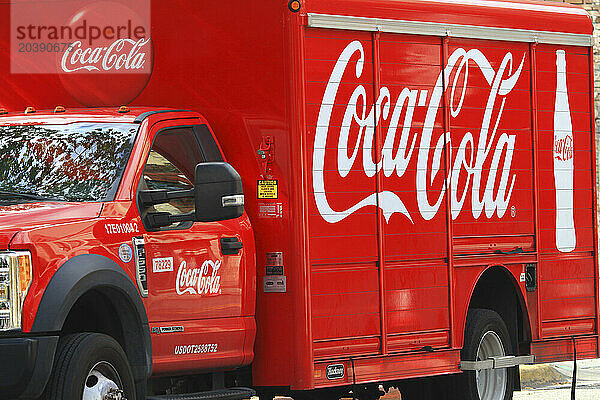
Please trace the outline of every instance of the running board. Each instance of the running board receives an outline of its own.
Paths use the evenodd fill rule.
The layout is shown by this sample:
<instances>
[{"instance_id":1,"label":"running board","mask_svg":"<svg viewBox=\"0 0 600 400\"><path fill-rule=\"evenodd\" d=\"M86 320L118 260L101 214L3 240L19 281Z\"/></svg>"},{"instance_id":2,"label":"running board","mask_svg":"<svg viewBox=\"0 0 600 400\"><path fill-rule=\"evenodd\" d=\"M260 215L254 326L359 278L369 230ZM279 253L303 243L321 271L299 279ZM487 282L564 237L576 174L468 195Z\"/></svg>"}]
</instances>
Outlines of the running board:
<instances>
[{"instance_id":1,"label":"running board","mask_svg":"<svg viewBox=\"0 0 600 400\"><path fill-rule=\"evenodd\" d=\"M254 396L256 396L255 390L247 388L230 388L228 389L223 389L212 391L203 392L186 394L166 395L152 396L146 397L146 400L242 400L249 399Z\"/></svg>"},{"instance_id":2,"label":"running board","mask_svg":"<svg viewBox=\"0 0 600 400\"><path fill-rule=\"evenodd\" d=\"M517 366L523 364L533 364L535 360L535 355L524 355L522 356L509 356L491 357L485 360L479 361L461 361L460 368L464 371L495 369L507 368Z\"/></svg>"}]
</instances>

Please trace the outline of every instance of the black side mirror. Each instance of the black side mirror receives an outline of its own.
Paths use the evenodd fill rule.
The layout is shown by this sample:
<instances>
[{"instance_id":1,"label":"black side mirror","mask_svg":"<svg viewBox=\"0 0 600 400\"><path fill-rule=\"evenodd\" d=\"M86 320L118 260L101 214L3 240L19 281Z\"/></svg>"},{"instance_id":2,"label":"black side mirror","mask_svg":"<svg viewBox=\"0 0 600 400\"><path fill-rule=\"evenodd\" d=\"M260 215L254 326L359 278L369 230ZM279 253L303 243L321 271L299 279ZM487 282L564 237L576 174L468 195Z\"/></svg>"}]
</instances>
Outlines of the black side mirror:
<instances>
[{"instance_id":1,"label":"black side mirror","mask_svg":"<svg viewBox=\"0 0 600 400\"><path fill-rule=\"evenodd\" d=\"M163 190L153 190L139 191L138 200L145 226L150 229L156 229L180 222L192 221L201 222L210 222L238 218L244 213L244 200L241 177L231 165L223 162L199 163L195 170L194 188L190 190L171 191ZM193 198L195 202L195 212L186 214L172 215L166 212L147 212L148 208L154 205L166 203L174 199L187 198Z\"/></svg>"},{"instance_id":2,"label":"black side mirror","mask_svg":"<svg viewBox=\"0 0 600 400\"><path fill-rule=\"evenodd\" d=\"M195 170L194 194L195 200L195 221L202 222L208 222L225 220L238 218L244 213L244 200L241 177L237 172L230 164L222 162L199 163Z\"/></svg>"}]
</instances>

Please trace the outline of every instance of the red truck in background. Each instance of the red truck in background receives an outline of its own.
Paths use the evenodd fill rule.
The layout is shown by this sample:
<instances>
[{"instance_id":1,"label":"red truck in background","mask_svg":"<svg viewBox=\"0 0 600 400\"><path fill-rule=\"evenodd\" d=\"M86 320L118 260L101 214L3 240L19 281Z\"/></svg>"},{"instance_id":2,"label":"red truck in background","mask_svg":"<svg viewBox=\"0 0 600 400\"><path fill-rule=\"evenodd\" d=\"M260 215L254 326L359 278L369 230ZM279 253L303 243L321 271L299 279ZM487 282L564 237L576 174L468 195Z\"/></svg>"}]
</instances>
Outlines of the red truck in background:
<instances>
[{"instance_id":1,"label":"red truck in background","mask_svg":"<svg viewBox=\"0 0 600 400\"><path fill-rule=\"evenodd\" d=\"M592 23L585 11L568 5L530 0L469 1L465 0L321 0L241 2L150 1L144 17L122 3L86 2L65 25L19 23L19 17L33 2L1 2L0 60L0 384L0 397L64 399L243 399L257 391L262 398L291 394L295 398L337 398L350 393L363 400L379 398L379 385L400 387L403 398L509 399L519 386L518 364L599 357L598 278L592 50ZM45 13L24 13L41 21L62 3L34 4ZM112 19L98 19L108 8Z\"/></svg>"}]
</instances>

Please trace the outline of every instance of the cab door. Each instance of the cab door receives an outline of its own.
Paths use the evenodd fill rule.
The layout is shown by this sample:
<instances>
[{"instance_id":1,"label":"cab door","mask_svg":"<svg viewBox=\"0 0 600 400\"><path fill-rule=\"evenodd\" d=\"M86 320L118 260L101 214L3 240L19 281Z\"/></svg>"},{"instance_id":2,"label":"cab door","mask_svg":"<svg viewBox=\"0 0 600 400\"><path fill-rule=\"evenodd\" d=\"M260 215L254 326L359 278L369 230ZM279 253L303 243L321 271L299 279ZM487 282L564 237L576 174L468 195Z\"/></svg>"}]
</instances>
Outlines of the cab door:
<instances>
[{"instance_id":1,"label":"cab door","mask_svg":"<svg viewBox=\"0 0 600 400\"><path fill-rule=\"evenodd\" d=\"M147 227L142 239L146 257L148 296L146 301L151 332L155 373L221 367L237 367L243 362L244 324L242 316L242 287L244 275L241 265L244 250L222 252L221 240L242 242L240 222L236 219L222 222L201 223L183 222L153 231ZM185 121L179 120L177 126L170 122L158 123L151 128L152 146L147 157L137 190L184 190L193 188L195 166L199 163L210 161L222 161L222 157L208 127L194 120ZM194 212L194 198L185 198L154 206L149 212L167 212L173 215Z\"/></svg>"}]
</instances>

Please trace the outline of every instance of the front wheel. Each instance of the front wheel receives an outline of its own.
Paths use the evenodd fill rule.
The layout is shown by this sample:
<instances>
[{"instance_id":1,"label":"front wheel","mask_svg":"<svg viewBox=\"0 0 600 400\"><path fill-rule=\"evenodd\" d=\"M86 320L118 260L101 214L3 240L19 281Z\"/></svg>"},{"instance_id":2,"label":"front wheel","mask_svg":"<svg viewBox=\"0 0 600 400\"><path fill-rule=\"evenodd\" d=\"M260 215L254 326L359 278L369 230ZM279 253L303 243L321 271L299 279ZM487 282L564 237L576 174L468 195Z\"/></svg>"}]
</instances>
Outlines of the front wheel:
<instances>
[{"instance_id":1,"label":"front wheel","mask_svg":"<svg viewBox=\"0 0 600 400\"><path fill-rule=\"evenodd\" d=\"M126 356L119 343L109 336L96 333L78 333L63 337L60 341L51 377L46 389L45 400L135 400L135 390L133 376Z\"/></svg>"},{"instance_id":2,"label":"front wheel","mask_svg":"<svg viewBox=\"0 0 600 400\"><path fill-rule=\"evenodd\" d=\"M511 355L513 351L507 328L503 320L495 311L484 309L474 309L468 311L465 333L465 340L461 355L461 360L472 361L482 361L491 357ZM459 391L464 393L465 399L474 400L509 400L513 398L514 382L514 376L511 370L505 368L501 369L489 369L463 372L461 377L462 387Z\"/></svg>"}]
</instances>

